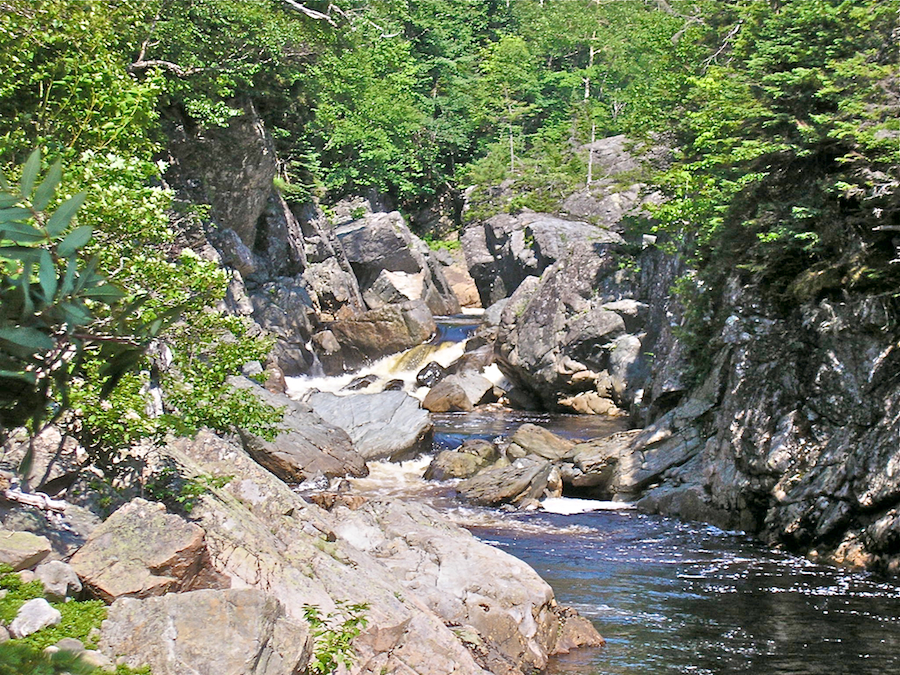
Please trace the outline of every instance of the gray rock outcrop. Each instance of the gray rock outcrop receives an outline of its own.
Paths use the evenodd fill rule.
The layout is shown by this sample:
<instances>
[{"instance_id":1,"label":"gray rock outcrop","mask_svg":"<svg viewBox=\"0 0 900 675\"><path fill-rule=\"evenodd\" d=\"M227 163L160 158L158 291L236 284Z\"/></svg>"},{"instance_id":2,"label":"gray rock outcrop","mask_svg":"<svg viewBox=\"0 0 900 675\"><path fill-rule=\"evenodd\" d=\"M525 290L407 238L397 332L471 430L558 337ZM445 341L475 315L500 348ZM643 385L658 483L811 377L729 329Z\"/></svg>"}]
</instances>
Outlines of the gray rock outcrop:
<instances>
[{"instance_id":1,"label":"gray rock outcrop","mask_svg":"<svg viewBox=\"0 0 900 675\"><path fill-rule=\"evenodd\" d=\"M165 449L169 456L188 472L242 477L202 496L192 513L205 531L214 569L239 584L262 589L281 600L287 617L300 620L304 604L313 604L325 612L335 611L335 600L368 603L368 626L354 642L356 668L360 673L399 672L427 674L482 674L491 654L512 674L543 665L555 646L559 617L548 588L527 566L516 567L515 581L507 580L504 570L511 567L508 557L452 525L441 525L441 516L427 507L371 500L353 511L337 504L330 513L306 502L234 445L202 431L195 440L183 439ZM473 636L485 646L485 652L470 648L448 625L465 619ZM496 614L496 625L489 622L480 603ZM494 585L485 570L496 570L501 579Z\"/></svg>"},{"instance_id":2,"label":"gray rock outcrop","mask_svg":"<svg viewBox=\"0 0 900 675\"><path fill-rule=\"evenodd\" d=\"M511 295L527 276L538 276L560 258L572 247L587 247L622 242L622 237L608 229L584 222L565 220L547 214L525 213L516 216L502 214L467 227L461 239L470 274L475 281L483 306L487 307Z\"/></svg>"},{"instance_id":3,"label":"gray rock outcrop","mask_svg":"<svg viewBox=\"0 0 900 675\"><path fill-rule=\"evenodd\" d=\"M68 564L61 561L51 561L38 565L35 571L35 576L43 584L45 597L53 601L63 601L69 597L75 597L82 589L82 584L75 570Z\"/></svg>"},{"instance_id":4,"label":"gray rock outcrop","mask_svg":"<svg viewBox=\"0 0 900 675\"><path fill-rule=\"evenodd\" d=\"M394 304L412 300L423 300L433 314L442 315L458 314L461 310L459 303L443 273L442 266L434 259L426 244L411 232L400 214L396 211L372 213L336 228L335 233L356 275L366 303L370 309L377 309L387 304Z\"/></svg>"}]
</instances>

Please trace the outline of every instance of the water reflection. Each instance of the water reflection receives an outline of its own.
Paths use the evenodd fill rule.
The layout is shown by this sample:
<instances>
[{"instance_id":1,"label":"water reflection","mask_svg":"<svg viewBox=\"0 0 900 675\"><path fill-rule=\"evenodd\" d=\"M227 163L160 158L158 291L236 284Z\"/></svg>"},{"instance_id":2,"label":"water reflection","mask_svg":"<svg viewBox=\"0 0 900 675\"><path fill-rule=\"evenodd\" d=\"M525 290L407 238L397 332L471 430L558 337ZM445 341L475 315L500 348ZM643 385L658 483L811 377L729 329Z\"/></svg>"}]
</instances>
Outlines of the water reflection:
<instances>
[{"instance_id":1,"label":"water reflection","mask_svg":"<svg viewBox=\"0 0 900 675\"><path fill-rule=\"evenodd\" d=\"M548 672L552 675L648 674L655 673L900 673L900 631L900 591L896 585L867 575L821 566L768 550L740 534L628 512L599 512L570 516L509 514L511 528L471 527L473 532L528 562L551 584L560 602L571 605L593 620L607 640L606 649L582 651L555 660ZM519 531L514 521L538 521L543 527Z\"/></svg>"}]
</instances>

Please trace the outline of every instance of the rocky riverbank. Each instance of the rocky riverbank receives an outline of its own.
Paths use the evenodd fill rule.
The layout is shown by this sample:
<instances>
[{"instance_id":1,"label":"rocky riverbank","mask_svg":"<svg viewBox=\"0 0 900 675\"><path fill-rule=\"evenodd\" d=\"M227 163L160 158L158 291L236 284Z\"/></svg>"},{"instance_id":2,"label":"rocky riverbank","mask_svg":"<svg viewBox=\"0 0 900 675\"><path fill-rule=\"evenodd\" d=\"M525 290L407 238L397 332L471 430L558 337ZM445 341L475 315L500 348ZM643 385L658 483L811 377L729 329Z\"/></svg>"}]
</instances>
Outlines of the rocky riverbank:
<instances>
[{"instance_id":1,"label":"rocky riverbank","mask_svg":"<svg viewBox=\"0 0 900 675\"><path fill-rule=\"evenodd\" d=\"M8 505L1 510L4 526L0 557L17 571L33 569L42 581L49 566L58 565L70 583L59 590L48 581L45 592L71 596L86 594L110 604L90 656L101 663L148 664L155 675L190 671L276 675L303 672L322 643L316 641L306 613L311 606L326 617L349 618L353 611L366 621L352 648L353 673L521 673L543 668L552 653L603 642L590 623L555 602L551 588L527 565L479 541L424 505L362 499L340 493L318 495L314 504L297 493L244 449L247 444L202 432L194 439L176 439L140 458L145 477L167 475L166 484L143 481L121 484L104 496L83 469L70 477L69 505L59 513ZM286 460L277 443L299 435L301 409L287 415L293 426L268 447L257 447L254 456L278 456L278 462L262 462L294 477L311 470L320 451L312 442L295 446L314 460ZM101 523L85 506L110 506L109 497L125 503ZM21 629L23 617L9 627L16 638L39 628ZM347 447L345 470L355 471L354 449ZM151 493L171 506L129 495Z\"/></svg>"}]
</instances>

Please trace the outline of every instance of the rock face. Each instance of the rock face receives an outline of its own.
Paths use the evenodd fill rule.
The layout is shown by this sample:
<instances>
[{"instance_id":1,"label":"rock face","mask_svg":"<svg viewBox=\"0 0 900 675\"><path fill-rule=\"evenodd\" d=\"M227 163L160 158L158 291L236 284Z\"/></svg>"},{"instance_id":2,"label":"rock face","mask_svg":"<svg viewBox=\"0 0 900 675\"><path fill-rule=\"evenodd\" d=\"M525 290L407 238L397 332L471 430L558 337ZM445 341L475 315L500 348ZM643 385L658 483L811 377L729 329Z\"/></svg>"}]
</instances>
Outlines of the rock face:
<instances>
[{"instance_id":1,"label":"rock face","mask_svg":"<svg viewBox=\"0 0 900 675\"><path fill-rule=\"evenodd\" d=\"M377 309L387 304L400 303L411 300L423 300L434 315L458 314L461 310L459 303L443 273L441 265L434 259L426 244L410 232L402 216L395 212L368 213L362 218L336 228L335 232L357 277L367 306L371 309Z\"/></svg>"},{"instance_id":2,"label":"rock face","mask_svg":"<svg viewBox=\"0 0 900 675\"><path fill-rule=\"evenodd\" d=\"M623 242L621 237L608 229L584 222L564 220L547 214L525 213L518 216L497 215L484 222L467 227L461 239L470 273L477 286L482 305L487 307L504 298L509 297L527 276L538 276L561 257L570 248Z\"/></svg>"},{"instance_id":3,"label":"rock face","mask_svg":"<svg viewBox=\"0 0 900 675\"><path fill-rule=\"evenodd\" d=\"M670 456L680 456L661 488L651 491L643 503L645 508L759 532L764 539L800 551L819 549L839 561L853 564L894 566L898 564L896 541L900 520L894 507L900 495L897 465L900 460L896 439L900 437L900 392L895 375L898 366L896 308L887 299L861 297L839 302L826 300L805 304L784 315L762 300L753 288L734 283L725 298L722 326L710 348L715 357L702 385L668 414L659 419L640 440L649 448L667 447Z\"/></svg>"},{"instance_id":4,"label":"rock face","mask_svg":"<svg viewBox=\"0 0 900 675\"><path fill-rule=\"evenodd\" d=\"M215 673L219 675L285 675L302 672L313 647L306 624L288 618L282 605L276 599L260 590L246 588L227 590L201 590L139 600L130 598L118 599L110 608L101 633L101 648L104 653L123 656L124 664L133 667L149 665L155 675L182 675L186 673Z\"/></svg>"},{"instance_id":5,"label":"rock face","mask_svg":"<svg viewBox=\"0 0 900 675\"><path fill-rule=\"evenodd\" d=\"M579 395L591 394L595 399L608 401L605 412L615 412L617 406L626 407L643 379L646 363L642 354L640 337L627 333L624 309L614 310L616 302L630 297L634 292L634 281L627 272L619 269L617 255L606 246L574 247L538 279L534 276L520 285L503 310L497 336L497 358L502 370L523 388L538 395L546 407L554 409L564 406L572 408ZM626 355L619 350L623 343L628 345Z\"/></svg>"},{"instance_id":6,"label":"rock face","mask_svg":"<svg viewBox=\"0 0 900 675\"><path fill-rule=\"evenodd\" d=\"M91 593L108 602L120 597L135 597L139 598L161 595L168 592L221 584L226 581L208 573L208 557L203 529L175 515L167 514L162 504L135 499L118 510L93 532L85 545L71 558L71 564Z\"/></svg>"},{"instance_id":7,"label":"rock face","mask_svg":"<svg viewBox=\"0 0 900 675\"><path fill-rule=\"evenodd\" d=\"M387 391L376 394L365 394L341 396L328 393L314 393L308 398L308 403L316 413L329 424L344 430L350 437L357 452L367 460L382 459L397 460L416 456L431 449L433 424L427 412L421 409L416 399L401 391Z\"/></svg>"},{"instance_id":8,"label":"rock face","mask_svg":"<svg viewBox=\"0 0 900 675\"><path fill-rule=\"evenodd\" d=\"M364 457L354 448L352 438L342 429L327 423L307 405L293 400L283 395L267 391L246 378L231 377L228 381L234 387L254 392L264 403L286 411L279 426L282 430L272 441L241 431L240 435L245 448L254 458L280 478L288 482L299 483L320 473L327 477L350 476L364 476L368 473Z\"/></svg>"}]
</instances>

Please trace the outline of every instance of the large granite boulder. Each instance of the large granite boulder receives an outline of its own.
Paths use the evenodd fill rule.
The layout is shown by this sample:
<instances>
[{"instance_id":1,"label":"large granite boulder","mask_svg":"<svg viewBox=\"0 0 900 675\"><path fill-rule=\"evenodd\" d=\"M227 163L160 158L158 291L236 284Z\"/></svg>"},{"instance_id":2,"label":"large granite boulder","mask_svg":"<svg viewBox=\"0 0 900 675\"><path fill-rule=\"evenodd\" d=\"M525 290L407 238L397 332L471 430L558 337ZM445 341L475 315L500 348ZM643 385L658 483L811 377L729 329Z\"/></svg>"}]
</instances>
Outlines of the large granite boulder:
<instances>
[{"instance_id":1,"label":"large granite boulder","mask_svg":"<svg viewBox=\"0 0 900 675\"><path fill-rule=\"evenodd\" d=\"M313 647L307 624L288 617L282 603L259 589L245 588L226 590L201 590L144 599L122 598L112 604L102 625L100 647L103 652L133 668L149 666L154 675L183 675L187 673L203 673L219 675L291 675L305 671Z\"/></svg>"},{"instance_id":2,"label":"large granite boulder","mask_svg":"<svg viewBox=\"0 0 900 675\"><path fill-rule=\"evenodd\" d=\"M109 602L121 597L145 597L162 595L169 592L227 584L227 580L211 572L203 528L176 515L166 513L164 505L138 498L121 507L92 532L85 545L72 558L70 563L92 595Z\"/></svg>"},{"instance_id":3,"label":"large granite boulder","mask_svg":"<svg viewBox=\"0 0 900 675\"><path fill-rule=\"evenodd\" d=\"M386 391L376 394L363 394L337 395L325 392L315 392L306 399L313 411L330 425L343 430L348 434L356 451L367 460L384 459L396 460L412 457L431 450L433 425L427 412L420 407L418 400L401 391Z\"/></svg>"},{"instance_id":4,"label":"large granite boulder","mask_svg":"<svg viewBox=\"0 0 900 675\"><path fill-rule=\"evenodd\" d=\"M581 413L594 412L617 413L619 408L625 408L637 398L647 376L648 358L643 350L641 336L627 333L623 314L631 308L611 304L630 297L635 291L635 281L630 271L620 269L616 252L604 245L573 247L540 278L530 277L522 283L503 308L496 340L498 364L514 383L537 396L546 408L553 409L567 408Z\"/></svg>"},{"instance_id":5,"label":"large granite boulder","mask_svg":"<svg viewBox=\"0 0 900 675\"><path fill-rule=\"evenodd\" d=\"M239 429L243 446L254 458L280 478L288 482L299 483L320 473L327 477L350 476L363 476L367 474L365 459L355 448L352 438L339 426L328 423L308 405L291 399L284 395L268 391L248 379L240 377L232 377L227 381L231 386L251 392L265 404L284 409L284 417L278 426L280 430L277 436L271 441Z\"/></svg>"},{"instance_id":6,"label":"large granite boulder","mask_svg":"<svg viewBox=\"0 0 900 675\"><path fill-rule=\"evenodd\" d=\"M459 303L444 275L441 264L433 258L427 245L410 231L399 211L369 213L358 219L335 228L335 233L357 277L367 306L371 309L377 309L385 305L412 300L422 300L435 315L457 314L461 311Z\"/></svg>"},{"instance_id":7,"label":"large granite boulder","mask_svg":"<svg viewBox=\"0 0 900 675\"><path fill-rule=\"evenodd\" d=\"M458 449L439 452L432 461L423 476L427 480L436 480L440 481L459 478L468 478L474 475L479 471L497 461L499 454L497 448L491 442L481 439L468 439Z\"/></svg>"}]
</instances>

